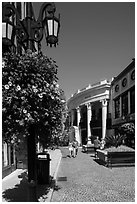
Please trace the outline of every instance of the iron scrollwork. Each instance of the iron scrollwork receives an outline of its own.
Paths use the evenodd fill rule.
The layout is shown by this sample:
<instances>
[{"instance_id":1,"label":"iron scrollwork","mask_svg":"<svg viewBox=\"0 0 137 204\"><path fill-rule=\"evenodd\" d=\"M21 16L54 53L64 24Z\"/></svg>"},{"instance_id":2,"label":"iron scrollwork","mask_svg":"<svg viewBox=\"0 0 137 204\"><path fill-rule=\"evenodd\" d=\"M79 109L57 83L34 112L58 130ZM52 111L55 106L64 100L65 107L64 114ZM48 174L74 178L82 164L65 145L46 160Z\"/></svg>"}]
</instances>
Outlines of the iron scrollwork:
<instances>
[{"instance_id":1,"label":"iron scrollwork","mask_svg":"<svg viewBox=\"0 0 137 204\"><path fill-rule=\"evenodd\" d=\"M21 44L27 49L27 47L25 44L28 40L37 42L39 45L40 47L40 41L41 41L43 37L43 33L44 23L48 15L48 17L54 16L55 8L55 4L53 3L43 3L40 10L38 19L36 21L30 13L30 17L25 17L25 19L21 20L18 12L14 5L9 3L4 5L2 9L2 20L6 22L10 21L11 22L10 18L11 16L13 20L14 19L12 22L15 30L18 42ZM28 19L30 19L30 21L29 23L30 29L28 29ZM44 15L44 11L45 13L45 18Z\"/></svg>"}]
</instances>

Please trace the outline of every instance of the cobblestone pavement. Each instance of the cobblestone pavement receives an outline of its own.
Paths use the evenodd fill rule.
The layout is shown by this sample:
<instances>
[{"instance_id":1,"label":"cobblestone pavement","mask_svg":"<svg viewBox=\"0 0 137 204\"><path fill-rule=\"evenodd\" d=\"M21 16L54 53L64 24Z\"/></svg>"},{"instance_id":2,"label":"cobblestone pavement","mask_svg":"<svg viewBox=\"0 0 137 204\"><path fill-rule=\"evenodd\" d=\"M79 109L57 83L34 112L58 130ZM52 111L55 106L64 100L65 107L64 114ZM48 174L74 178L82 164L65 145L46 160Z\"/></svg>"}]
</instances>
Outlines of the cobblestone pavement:
<instances>
[{"instance_id":1,"label":"cobblestone pavement","mask_svg":"<svg viewBox=\"0 0 137 204\"><path fill-rule=\"evenodd\" d=\"M53 194L51 202L135 202L135 167L118 167L108 168L98 163L94 159L94 154L90 154L82 153L80 148L76 158L68 158L68 148L62 148L62 158L60 166L58 173L58 179L56 188Z\"/></svg>"}]
</instances>

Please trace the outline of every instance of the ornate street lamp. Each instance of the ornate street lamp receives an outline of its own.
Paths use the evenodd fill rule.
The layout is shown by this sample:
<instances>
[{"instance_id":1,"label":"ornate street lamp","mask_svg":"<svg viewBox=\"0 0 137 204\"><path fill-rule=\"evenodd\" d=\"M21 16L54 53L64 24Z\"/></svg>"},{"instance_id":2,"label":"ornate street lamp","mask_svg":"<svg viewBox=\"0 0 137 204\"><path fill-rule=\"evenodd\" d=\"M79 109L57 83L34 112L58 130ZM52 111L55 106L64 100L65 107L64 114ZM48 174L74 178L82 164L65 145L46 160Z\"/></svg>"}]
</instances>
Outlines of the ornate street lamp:
<instances>
[{"instance_id":1,"label":"ornate street lamp","mask_svg":"<svg viewBox=\"0 0 137 204\"><path fill-rule=\"evenodd\" d=\"M10 47L13 43L13 27L14 29L12 22L8 21L10 22L6 21L8 22L2 22L2 41L3 43L9 45Z\"/></svg>"},{"instance_id":2,"label":"ornate street lamp","mask_svg":"<svg viewBox=\"0 0 137 204\"><path fill-rule=\"evenodd\" d=\"M59 25L59 21L56 17L52 16L54 17L49 17L46 19L45 30L46 35L47 45L50 44L51 47L53 43L55 47L58 42Z\"/></svg>"},{"instance_id":3,"label":"ornate street lamp","mask_svg":"<svg viewBox=\"0 0 137 204\"><path fill-rule=\"evenodd\" d=\"M6 51L10 51L11 47L14 46L14 33L15 33L13 22L11 20L9 13L5 13L7 14L4 16L3 15L2 28L2 45L4 50Z\"/></svg>"},{"instance_id":4,"label":"ornate street lamp","mask_svg":"<svg viewBox=\"0 0 137 204\"><path fill-rule=\"evenodd\" d=\"M16 36L17 46L18 44L26 50L29 49L33 51L35 50L35 43L39 44L38 45L38 50L40 53L41 49L41 42L43 38L43 34L45 33L46 37L47 45L54 46L58 45L58 37L60 25L60 19L54 16L55 12L55 4L53 3L43 3L40 9L39 16L37 20L36 21L32 11L32 3L30 2L25 2L26 8L26 12L27 14L24 19L21 20L17 9L14 5L9 3L3 4L2 11L2 20L3 24L2 43L7 47L13 46ZM29 197L30 201L37 201L36 194L36 168L35 141L35 129L31 128L34 126L30 126L29 129L30 134L29 134L27 142L28 148L28 180L30 192ZM9 50L5 49L4 52Z\"/></svg>"},{"instance_id":5,"label":"ornate street lamp","mask_svg":"<svg viewBox=\"0 0 137 204\"><path fill-rule=\"evenodd\" d=\"M39 24L42 22L43 31L45 31L45 35L47 43L47 45L49 44L50 46L54 45L55 47L58 42L58 37L60 26L60 17L58 18L55 17L54 14L56 10L55 5L54 3L50 4L44 3L41 7L39 15L37 22L37 24L41 25ZM40 38L42 37L43 33L38 33L40 34L39 37ZM44 16L44 10L45 12L45 19Z\"/></svg>"},{"instance_id":6,"label":"ornate street lamp","mask_svg":"<svg viewBox=\"0 0 137 204\"><path fill-rule=\"evenodd\" d=\"M43 37L43 33L45 32L47 44L48 45L52 46L56 46L58 42L58 37L60 25L60 19L55 17L54 14L56 9L54 3L43 3L40 10L38 19L36 21L31 11L32 3L30 2L26 2L27 12L28 10L27 16L22 20L20 20L20 17L18 12L14 5L8 3L3 5L2 13L3 27L3 42L7 43L7 45L9 44L13 44L14 41L13 36L15 37L16 34L16 36L17 40L22 47L26 50L29 49L34 50L34 42L38 43L40 50L40 43ZM10 20L11 17L12 19L16 18L16 23L11 21ZM13 35L13 31L15 31L15 36ZM9 25L11 26L13 27L9 27ZM9 31L10 28L10 33Z\"/></svg>"}]
</instances>

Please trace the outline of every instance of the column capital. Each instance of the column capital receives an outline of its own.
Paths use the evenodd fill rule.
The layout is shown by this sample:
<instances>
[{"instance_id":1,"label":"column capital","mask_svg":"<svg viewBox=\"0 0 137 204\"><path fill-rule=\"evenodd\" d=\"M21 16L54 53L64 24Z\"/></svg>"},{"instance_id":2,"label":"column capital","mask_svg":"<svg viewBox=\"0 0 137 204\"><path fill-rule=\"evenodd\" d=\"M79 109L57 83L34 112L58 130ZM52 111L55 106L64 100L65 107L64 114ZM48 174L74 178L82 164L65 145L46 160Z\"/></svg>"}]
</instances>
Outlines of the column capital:
<instances>
[{"instance_id":1,"label":"column capital","mask_svg":"<svg viewBox=\"0 0 137 204\"><path fill-rule=\"evenodd\" d=\"M106 107L108 102L106 99L101 100L99 101L102 102L102 107Z\"/></svg>"},{"instance_id":2,"label":"column capital","mask_svg":"<svg viewBox=\"0 0 137 204\"><path fill-rule=\"evenodd\" d=\"M76 108L77 112L80 111L80 106L79 106L77 107Z\"/></svg>"},{"instance_id":3,"label":"column capital","mask_svg":"<svg viewBox=\"0 0 137 204\"><path fill-rule=\"evenodd\" d=\"M86 105L88 110L91 110L91 103L90 102L85 104Z\"/></svg>"}]
</instances>

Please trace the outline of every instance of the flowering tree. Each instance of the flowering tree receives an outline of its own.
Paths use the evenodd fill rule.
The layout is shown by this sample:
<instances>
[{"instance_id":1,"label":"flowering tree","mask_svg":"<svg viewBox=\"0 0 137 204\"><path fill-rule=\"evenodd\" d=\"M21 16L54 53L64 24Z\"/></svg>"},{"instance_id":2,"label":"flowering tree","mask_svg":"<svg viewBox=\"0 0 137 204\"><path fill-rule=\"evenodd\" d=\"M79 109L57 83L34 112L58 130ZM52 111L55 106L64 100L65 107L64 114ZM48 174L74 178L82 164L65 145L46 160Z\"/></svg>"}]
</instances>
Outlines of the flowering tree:
<instances>
[{"instance_id":1,"label":"flowering tree","mask_svg":"<svg viewBox=\"0 0 137 204\"><path fill-rule=\"evenodd\" d=\"M130 123L126 123L122 125L121 125L120 129L121 133L129 135L135 136L135 127L134 123L128 122Z\"/></svg>"},{"instance_id":2,"label":"flowering tree","mask_svg":"<svg viewBox=\"0 0 137 204\"><path fill-rule=\"evenodd\" d=\"M5 54L3 58L2 65L2 88L3 102L2 106L3 114L3 136L4 140L13 140L15 143L21 137L26 137L30 134L29 130L30 126L35 126L35 135L39 136L40 141L44 144L49 141L51 137L61 130L62 126L62 111L63 105L61 98L62 91L57 83L57 67L54 61L41 54L31 53L33 52L29 51L22 56L9 53Z\"/></svg>"},{"instance_id":3,"label":"flowering tree","mask_svg":"<svg viewBox=\"0 0 137 204\"><path fill-rule=\"evenodd\" d=\"M134 146L135 140L135 127L134 123L130 122L128 123L126 123L122 125L121 126L119 129L119 130L121 134L121 135L125 135L126 139L125 137L125 143L126 145L131 147Z\"/></svg>"}]
</instances>

